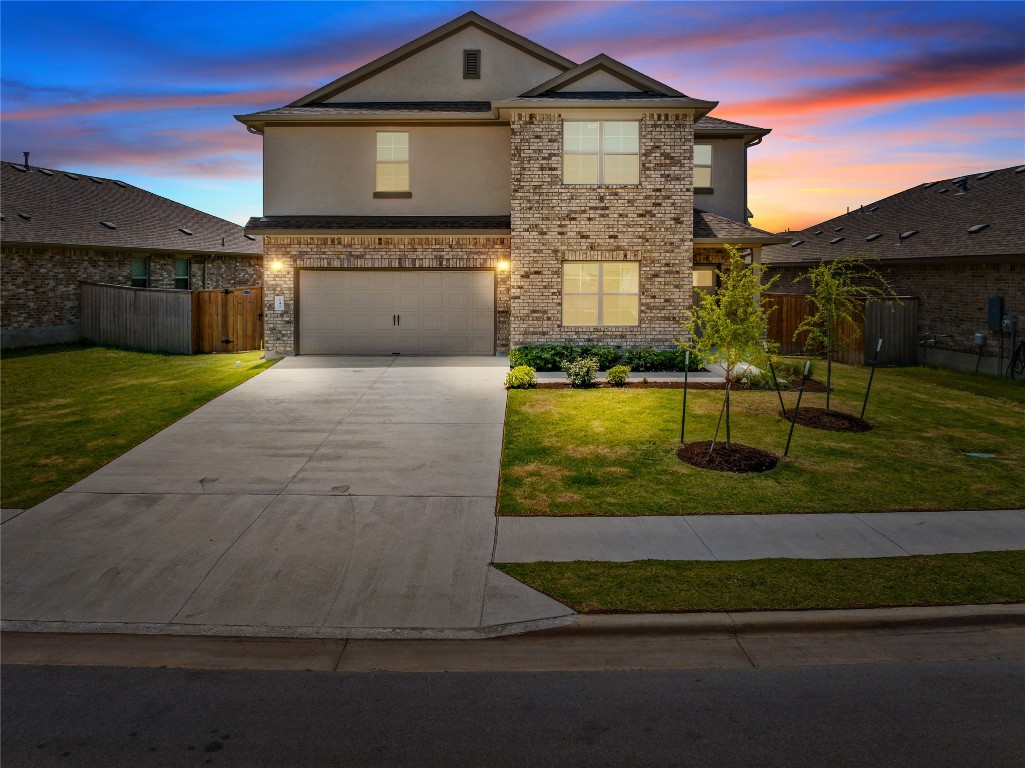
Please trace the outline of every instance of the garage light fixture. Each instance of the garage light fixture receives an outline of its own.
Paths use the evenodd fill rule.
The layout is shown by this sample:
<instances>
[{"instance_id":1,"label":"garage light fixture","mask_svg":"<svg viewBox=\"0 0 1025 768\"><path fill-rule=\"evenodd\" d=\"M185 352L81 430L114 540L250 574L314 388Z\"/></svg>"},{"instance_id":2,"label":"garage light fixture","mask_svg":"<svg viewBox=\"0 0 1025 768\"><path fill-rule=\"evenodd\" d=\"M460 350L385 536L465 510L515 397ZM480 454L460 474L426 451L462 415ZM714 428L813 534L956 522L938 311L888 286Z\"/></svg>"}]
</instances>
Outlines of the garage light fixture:
<instances>
[{"instance_id":1,"label":"garage light fixture","mask_svg":"<svg viewBox=\"0 0 1025 768\"><path fill-rule=\"evenodd\" d=\"M505 261L498 261L496 265L498 271L503 272L508 270L510 266L509 262Z\"/></svg>"},{"instance_id":2,"label":"garage light fixture","mask_svg":"<svg viewBox=\"0 0 1025 768\"><path fill-rule=\"evenodd\" d=\"M273 271L281 271L284 266L282 262L278 260L276 260L271 263L271 267Z\"/></svg>"}]
</instances>

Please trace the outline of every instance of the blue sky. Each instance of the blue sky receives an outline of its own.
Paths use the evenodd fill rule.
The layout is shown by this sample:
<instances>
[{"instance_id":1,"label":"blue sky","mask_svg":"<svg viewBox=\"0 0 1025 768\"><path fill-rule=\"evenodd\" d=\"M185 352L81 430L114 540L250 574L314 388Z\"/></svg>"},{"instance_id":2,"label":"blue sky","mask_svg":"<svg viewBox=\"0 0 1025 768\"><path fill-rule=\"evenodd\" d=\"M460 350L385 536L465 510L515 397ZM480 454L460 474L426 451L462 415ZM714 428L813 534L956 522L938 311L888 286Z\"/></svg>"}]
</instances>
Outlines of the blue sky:
<instances>
[{"instance_id":1,"label":"blue sky","mask_svg":"<svg viewBox=\"0 0 1025 768\"><path fill-rule=\"evenodd\" d=\"M713 115L774 129L750 154L751 200L755 225L772 230L804 226L923 181L1025 163L1025 2L571 2L240 2L0 2L0 106L3 116L0 150L7 161L30 149L33 163L122 179L239 223L261 212L261 142L231 116L282 105L471 9L578 62L602 51L695 97L721 101Z\"/></svg>"}]
</instances>

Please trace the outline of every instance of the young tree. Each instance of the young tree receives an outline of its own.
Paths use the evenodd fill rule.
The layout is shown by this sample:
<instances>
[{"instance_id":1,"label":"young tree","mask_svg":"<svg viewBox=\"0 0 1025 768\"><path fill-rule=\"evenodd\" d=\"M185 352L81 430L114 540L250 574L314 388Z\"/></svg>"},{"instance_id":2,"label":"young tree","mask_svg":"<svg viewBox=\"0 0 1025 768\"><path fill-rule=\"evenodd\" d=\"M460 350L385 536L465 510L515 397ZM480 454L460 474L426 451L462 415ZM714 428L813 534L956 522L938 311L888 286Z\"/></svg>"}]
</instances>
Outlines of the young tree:
<instances>
[{"instance_id":1,"label":"young tree","mask_svg":"<svg viewBox=\"0 0 1025 768\"><path fill-rule=\"evenodd\" d=\"M844 258L829 262L823 261L798 278L795 283L807 281L813 291L809 297L814 311L795 329L794 340L802 332L807 332L806 350L824 355L827 361L826 410L830 410L831 376L831 364L835 350L852 349L859 337L858 320L864 316L865 300L872 298L895 298L896 294L882 275L875 269L856 259Z\"/></svg>"},{"instance_id":2,"label":"young tree","mask_svg":"<svg viewBox=\"0 0 1025 768\"><path fill-rule=\"evenodd\" d=\"M759 281L758 266L745 263L744 256L736 247L726 245L730 263L725 270L719 271L720 287L716 294L703 293L697 306L693 307L684 323L689 338L680 343L681 348L693 350L700 359L720 365L724 370L727 384L723 406L725 417L726 447L731 448L730 395L732 385L738 381L745 368L744 363L763 368L768 364L768 354L764 344L768 320L759 294L779 278L774 277L764 284Z\"/></svg>"}]
</instances>

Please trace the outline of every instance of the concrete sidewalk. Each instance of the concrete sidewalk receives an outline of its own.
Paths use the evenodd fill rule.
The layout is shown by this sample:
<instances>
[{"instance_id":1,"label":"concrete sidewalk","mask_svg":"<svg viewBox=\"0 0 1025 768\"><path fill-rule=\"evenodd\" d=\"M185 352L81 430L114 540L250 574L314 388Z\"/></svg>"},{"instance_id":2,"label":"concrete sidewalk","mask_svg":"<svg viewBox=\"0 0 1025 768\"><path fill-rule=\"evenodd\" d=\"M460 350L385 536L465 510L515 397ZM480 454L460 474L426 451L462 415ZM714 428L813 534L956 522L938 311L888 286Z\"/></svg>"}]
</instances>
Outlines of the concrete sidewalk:
<instances>
[{"instance_id":1,"label":"concrete sidewalk","mask_svg":"<svg viewBox=\"0 0 1025 768\"><path fill-rule=\"evenodd\" d=\"M496 531L495 510L506 396L501 385L508 363L500 358L388 358L292 357L214 400L55 497L4 522L2 537L2 619L6 630L313 637L479 637L559 624L572 619L573 611L490 567Z\"/></svg>"},{"instance_id":2,"label":"concrete sidewalk","mask_svg":"<svg viewBox=\"0 0 1025 768\"><path fill-rule=\"evenodd\" d=\"M569 561L580 560L621 562L648 559L687 560L744 560L766 558L874 558L947 553L1025 549L1025 510L743 515L703 515L631 517L499 517L495 562Z\"/></svg>"}]
</instances>

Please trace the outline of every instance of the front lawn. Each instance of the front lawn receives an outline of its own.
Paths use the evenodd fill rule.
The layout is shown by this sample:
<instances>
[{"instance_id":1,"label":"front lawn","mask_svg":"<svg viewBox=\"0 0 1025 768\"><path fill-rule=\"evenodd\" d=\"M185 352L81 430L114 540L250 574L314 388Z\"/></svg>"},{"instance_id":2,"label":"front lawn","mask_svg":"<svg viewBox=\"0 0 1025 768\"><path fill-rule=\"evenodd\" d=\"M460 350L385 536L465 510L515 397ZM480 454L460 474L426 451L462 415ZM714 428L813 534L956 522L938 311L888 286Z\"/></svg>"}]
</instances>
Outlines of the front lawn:
<instances>
[{"instance_id":1,"label":"front lawn","mask_svg":"<svg viewBox=\"0 0 1025 768\"><path fill-rule=\"evenodd\" d=\"M2 466L2 491L0 503L4 508L28 508L63 490L198 407L272 365L260 359L260 351L223 355L177 356L75 346L71 347L47 347L5 352L0 365L0 403Z\"/></svg>"},{"instance_id":2,"label":"front lawn","mask_svg":"<svg viewBox=\"0 0 1025 768\"><path fill-rule=\"evenodd\" d=\"M807 560L803 559L774 559L720 562L651 560L622 563L594 562L495 564L500 570L582 613L632 612L692 612L721 611L843 609L931 605L964 605L1025 602L1025 552L985 552L979 553L864 559Z\"/></svg>"},{"instance_id":3,"label":"front lawn","mask_svg":"<svg viewBox=\"0 0 1025 768\"><path fill-rule=\"evenodd\" d=\"M767 473L740 475L697 469L677 459L682 391L661 389L534 390L509 392L499 505L500 515L636 515L1019 508L1025 506L1025 386L1018 382L927 368L878 369L866 417L876 428L867 433L834 433L797 426L789 458ZM738 391L733 398L733 440L782 455L790 424L779 417L776 392ZM709 440L713 435L723 393L693 390L688 393L687 441ZM869 370L834 363L833 408L859 414ZM824 406L824 394L807 394L801 405ZM992 453L994 458L965 457L965 452ZM797 394L784 393L785 401L790 408Z\"/></svg>"}]
</instances>

